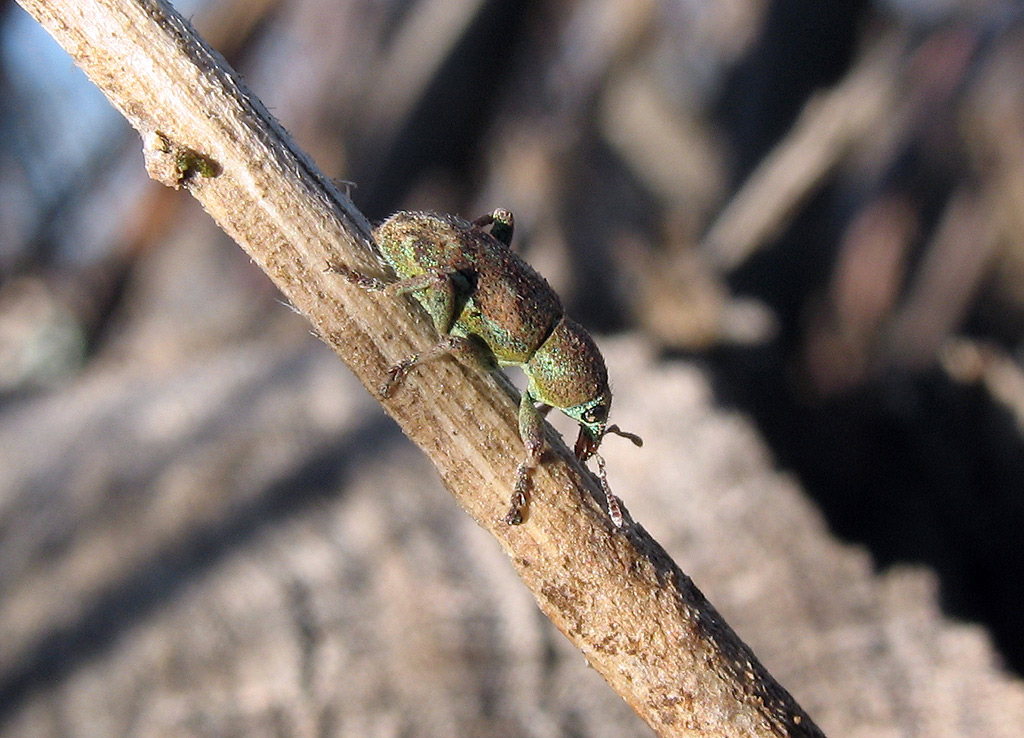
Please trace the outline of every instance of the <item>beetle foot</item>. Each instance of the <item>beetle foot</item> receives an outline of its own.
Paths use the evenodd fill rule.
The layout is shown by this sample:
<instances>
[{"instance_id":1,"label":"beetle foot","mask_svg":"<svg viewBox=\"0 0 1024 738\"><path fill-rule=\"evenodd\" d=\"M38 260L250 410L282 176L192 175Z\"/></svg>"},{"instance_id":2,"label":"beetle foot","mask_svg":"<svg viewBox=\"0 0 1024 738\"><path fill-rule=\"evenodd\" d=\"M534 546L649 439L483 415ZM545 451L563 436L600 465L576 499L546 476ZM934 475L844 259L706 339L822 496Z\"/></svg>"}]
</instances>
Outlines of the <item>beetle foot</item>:
<instances>
[{"instance_id":1,"label":"beetle foot","mask_svg":"<svg viewBox=\"0 0 1024 738\"><path fill-rule=\"evenodd\" d=\"M529 467L525 461L519 464L516 473L516 478L510 503L510 508L503 519L506 524L511 525L519 525L523 523L524 519L524 512L528 504L526 489L528 481L528 475Z\"/></svg>"},{"instance_id":2,"label":"beetle foot","mask_svg":"<svg viewBox=\"0 0 1024 738\"><path fill-rule=\"evenodd\" d=\"M524 521L524 511L527 505L527 499L525 493L521 492L515 492L512 496L509 510L502 520L509 525L521 525Z\"/></svg>"},{"instance_id":3,"label":"beetle foot","mask_svg":"<svg viewBox=\"0 0 1024 738\"><path fill-rule=\"evenodd\" d=\"M606 502L609 516L616 528L620 529L624 527L624 518L618 498L612 492L607 480L607 474L604 459L600 454L595 452L593 456L597 461L599 469L599 478L601 485L606 497Z\"/></svg>"},{"instance_id":4,"label":"beetle foot","mask_svg":"<svg viewBox=\"0 0 1024 738\"><path fill-rule=\"evenodd\" d=\"M420 358L418 354L414 355L400 362L389 369L387 377L379 389L381 395L385 398L390 398L393 393L395 388L400 384L415 365L419 362Z\"/></svg>"},{"instance_id":5,"label":"beetle foot","mask_svg":"<svg viewBox=\"0 0 1024 738\"><path fill-rule=\"evenodd\" d=\"M507 247L511 246L511 242L514 228L514 221L513 214L509 210L502 208L498 208L493 211L472 221L472 225L477 228L481 228L491 225L491 235Z\"/></svg>"}]
</instances>

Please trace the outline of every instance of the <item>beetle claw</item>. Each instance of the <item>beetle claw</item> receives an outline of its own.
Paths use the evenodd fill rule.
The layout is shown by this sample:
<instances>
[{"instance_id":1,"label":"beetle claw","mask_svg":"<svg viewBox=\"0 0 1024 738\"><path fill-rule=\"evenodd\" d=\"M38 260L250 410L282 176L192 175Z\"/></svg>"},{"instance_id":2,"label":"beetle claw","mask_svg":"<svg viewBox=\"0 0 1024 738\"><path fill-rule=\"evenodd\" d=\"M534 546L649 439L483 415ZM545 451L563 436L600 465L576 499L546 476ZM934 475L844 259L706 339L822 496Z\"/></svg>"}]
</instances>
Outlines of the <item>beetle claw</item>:
<instances>
[{"instance_id":1,"label":"beetle claw","mask_svg":"<svg viewBox=\"0 0 1024 738\"><path fill-rule=\"evenodd\" d=\"M509 525L519 525L523 523L522 507L518 505L518 501L514 500L509 510L503 518L503 522Z\"/></svg>"}]
</instances>

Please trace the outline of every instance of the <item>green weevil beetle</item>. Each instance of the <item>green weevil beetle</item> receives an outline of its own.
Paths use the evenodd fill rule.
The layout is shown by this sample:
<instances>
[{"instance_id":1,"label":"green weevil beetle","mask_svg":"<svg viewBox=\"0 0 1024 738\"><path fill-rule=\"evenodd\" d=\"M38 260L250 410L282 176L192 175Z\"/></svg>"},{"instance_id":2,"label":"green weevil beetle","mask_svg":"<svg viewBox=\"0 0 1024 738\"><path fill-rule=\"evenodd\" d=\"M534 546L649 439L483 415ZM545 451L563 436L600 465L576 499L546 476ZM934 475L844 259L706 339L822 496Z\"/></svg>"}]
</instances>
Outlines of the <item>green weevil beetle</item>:
<instances>
[{"instance_id":1,"label":"green weevil beetle","mask_svg":"<svg viewBox=\"0 0 1024 738\"><path fill-rule=\"evenodd\" d=\"M452 354L472 357L490 367L520 366L529 382L519 407L519 429L526 455L517 467L509 510L503 520L513 526L523 522L530 471L539 463L544 450L543 417L554 406L581 425L574 453L581 462L596 457L610 517L617 528L623 525L622 511L608 484L604 461L597 450L606 433L620 434L641 446L641 438L607 423L612 398L603 356L588 332L565 315L558 296L543 277L510 249L514 218L508 210L498 209L471 222L452 215L416 212L396 212L373 231L379 252L400 278L389 283L334 263L327 268L365 289L394 295L412 293L430 316L441 339L435 346L405 359L391 368L380 390L386 398L416 365Z\"/></svg>"}]
</instances>

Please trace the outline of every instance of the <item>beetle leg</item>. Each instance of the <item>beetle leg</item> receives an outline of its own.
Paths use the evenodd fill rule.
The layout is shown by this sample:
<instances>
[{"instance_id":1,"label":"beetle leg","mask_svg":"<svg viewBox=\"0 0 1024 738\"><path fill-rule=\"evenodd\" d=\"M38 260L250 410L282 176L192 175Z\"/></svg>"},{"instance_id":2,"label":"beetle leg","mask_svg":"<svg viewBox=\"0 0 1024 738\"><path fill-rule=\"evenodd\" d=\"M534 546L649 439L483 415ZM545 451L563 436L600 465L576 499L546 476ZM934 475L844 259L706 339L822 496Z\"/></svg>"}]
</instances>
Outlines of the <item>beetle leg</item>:
<instances>
[{"instance_id":1,"label":"beetle leg","mask_svg":"<svg viewBox=\"0 0 1024 738\"><path fill-rule=\"evenodd\" d=\"M427 289L446 289L450 284L452 272L446 271L431 271L387 284L383 291L390 296L394 296Z\"/></svg>"},{"instance_id":2,"label":"beetle leg","mask_svg":"<svg viewBox=\"0 0 1024 738\"><path fill-rule=\"evenodd\" d=\"M499 208L486 215L479 217L471 222L474 227L481 228L491 225L491 235L506 246L510 247L514 228L514 221L512 213L508 210L503 208Z\"/></svg>"},{"instance_id":3,"label":"beetle leg","mask_svg":"<svg viewBox=\"0 0 1024 738\"><path fill-rule=\"evenodd\" d=\"M528 392L524 392L521 399L519 414L519 428L525 451L525 457L517 467L509 511L503 520L510 525L517 525L523 523L523 513L528 503L527 492L530 471L539 464L544 451L543 416L548 408L544 406L542 411L536 407L534 397Z\"/></svg>"},{"instance_id":4,"label":"beetle leg","mask_svg":"<svg viewBox=\"0 0 1024 738\"><path fill-rule=\"evenodd\" d=\"M441 271L434 271L411 277L388 285L385 292L390 295L398 295L413 292L418 292L417 298L427 311L440 335L445 335L450 333L467 301L472 295L475 289L475 279L460 270L452 269Z\"/></svg>"},{"instance_id":5,"label":"beetle leg","mask_svg":"<svg viewBox=\"0 0 1024 738\"><path fill-rule=\"evenodd\" d=\"M325 271L336 274L342 277L347 281L369 291L384 291L390 284L373 276L364 274L355 270L348 266L339 262L328 262Z\"/></svg>"},{"instance_id":6,"label":"beetle leg","mask_svg":"<svg viewBox=\"0 0 1024 738\"><path fill-rule=\"evenodd\" d=\"M353 284L365 290L384 293L392 297L413 292L423 292L420 298L431 317L439 334L449 334L464 303L475 292L475 276L465 270L451 269L427 272L392 282L386 282L375 277L361 273L341 263L329 261L325 271L337 274Z\"/></svg>"},{"instance_id":7,"label":"beetle leg","mask_svg":"<svg viewBox=\"0 0 1024 738\"><path fill-rule=\"evenodd\" d=\"M340 262L328 262L325 271L339 275L349 282L369 291L384 292L392 296L434 287L442 287L444 283L450 281L453 271L432 271L392 282L388 282L360 272Z\"/></svg>"},{"instance_id":8,"label":"beetle leg","mask_svg":"<svg viewBox=\"0 0 1024 738\"><path fill-rule=\"evenodd\" d=\"M392 296L436 286L440 287L442 282L448 279L448 272L430 272L392 282L388 282L356 270L340 262L328 262L325 271L339 275L349 282L367 291L382 292Z\"/></svg>"},{"instance_id":9,"label":"beetle leg","mask_svg":"<svg viewBox=\"0 0 1024 738\"><path fill-rule=\"evenodd\" d=\"M443 336L439 342L427 350L413 354L389 369L386 379L380 388L381 395L385 398L390 398L396 386L401 383L411 370L421 364L436 360L449 355L454 355L479 362L489 367L490 361L481 348L471 340L460 336L448 334Z\"/></svg>"}]
</instances>

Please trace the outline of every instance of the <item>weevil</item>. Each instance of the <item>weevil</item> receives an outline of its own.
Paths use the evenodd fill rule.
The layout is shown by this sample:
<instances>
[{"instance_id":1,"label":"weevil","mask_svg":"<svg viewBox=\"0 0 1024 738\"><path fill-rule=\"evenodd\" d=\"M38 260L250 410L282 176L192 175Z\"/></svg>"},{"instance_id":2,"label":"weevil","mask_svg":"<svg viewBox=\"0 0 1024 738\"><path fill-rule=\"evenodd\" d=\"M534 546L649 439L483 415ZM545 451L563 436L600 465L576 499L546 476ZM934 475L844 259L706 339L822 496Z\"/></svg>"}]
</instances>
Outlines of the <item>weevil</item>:
<instances>
[{"instance_id":1,"label":"weevil","mask_svg":"<svg viewBox=\"0 0 1024 738\"><path fill-rule=\"evenodd\" d=\"M500 208L471 222L452 215L417 212L398 212L374 229L373 235L381 255L398 275L398 281L388 282L358 272L342 264L328 264L328 270L365 289L395 295L411 293L429 314L440 337L439 343L392 366L379 391L387 398L415 366L448 355L468 356L490 368L520 366L529 382L519 406L519 429L526 455L517 467L509 509L503 520L513 526L523 522L530 471L539 464L545 448L542 418L553 406L580 424L574 455L583 462L596 457L610 517L617 528L624 524L621 509L608 484L604 461L597 450L605 434L614 433L641 445L642 439L607 423L612 397L603 356L587 331L564 314L560 299L544 278L510 249L514 226L511 211Z\"/></svg>"}]
</instances>

